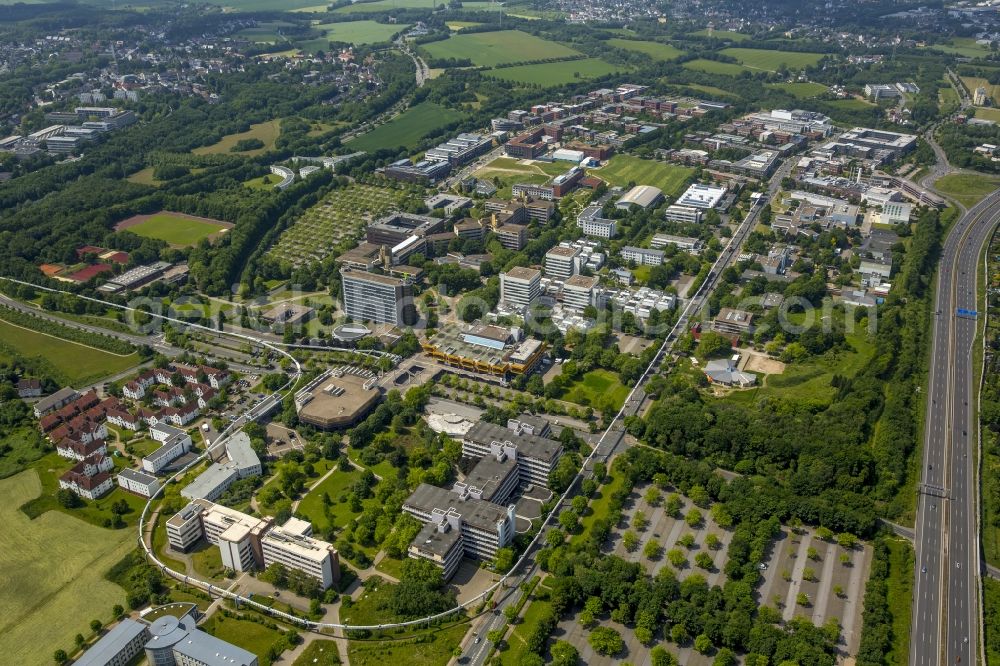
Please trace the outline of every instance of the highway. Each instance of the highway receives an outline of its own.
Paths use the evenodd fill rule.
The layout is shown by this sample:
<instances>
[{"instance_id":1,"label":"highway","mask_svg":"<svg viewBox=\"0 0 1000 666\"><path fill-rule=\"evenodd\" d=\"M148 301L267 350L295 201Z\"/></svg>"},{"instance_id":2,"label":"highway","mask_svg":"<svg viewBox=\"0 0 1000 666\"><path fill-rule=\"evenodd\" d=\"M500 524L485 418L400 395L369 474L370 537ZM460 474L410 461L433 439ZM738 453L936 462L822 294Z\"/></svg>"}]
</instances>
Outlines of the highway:
<instances>
[{"instance_id":1,"label":"highway","mask_svg":"<svg viewBox=\"0 0 1000 666\"><path fill-rule=\"evenodd\" d=\"M949 232L943 246L936 288L937 309L934 317L932 351L929 373L924 449L917 512L915 586L911 631L910 666L977 663L980 621L978 576L981 568L978 523L978 484L975 465L978 448L978 426L975 422L973 348L977 330L977 318L957 315L959 309L978 311L976 288L979 255L1000 219L1000 190L964 214Z\"/></svg>"}]
</instances>

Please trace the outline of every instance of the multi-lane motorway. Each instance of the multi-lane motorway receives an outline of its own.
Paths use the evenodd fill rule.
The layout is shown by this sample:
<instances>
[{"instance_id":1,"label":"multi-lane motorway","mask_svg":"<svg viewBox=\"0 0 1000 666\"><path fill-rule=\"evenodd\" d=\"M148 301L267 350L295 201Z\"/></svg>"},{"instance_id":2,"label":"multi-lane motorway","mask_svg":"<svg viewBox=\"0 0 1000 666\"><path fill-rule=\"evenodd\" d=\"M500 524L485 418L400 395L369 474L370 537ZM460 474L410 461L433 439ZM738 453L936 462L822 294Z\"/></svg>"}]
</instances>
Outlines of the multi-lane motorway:
<instances>
[{"instance_id":1,"label":"multi-lane motorway","mask_svg":"<svg viewBox=\"0 0 1000 666\"><path fill-rule=\"evenodd\" d=\"M1000 192L996 192L963 215L950 231L944 243L937 282L931 362L928 389L924 449L916 531L916 577L912 619L910 665L931 666L938 664L969 664L978 663L980 550L979 545L976 465L978 441L973 385L973 345L977 330L978 316L958 311L977 311L977 279L980 253L1000 219Z\"/></svg>"}]
</instances>

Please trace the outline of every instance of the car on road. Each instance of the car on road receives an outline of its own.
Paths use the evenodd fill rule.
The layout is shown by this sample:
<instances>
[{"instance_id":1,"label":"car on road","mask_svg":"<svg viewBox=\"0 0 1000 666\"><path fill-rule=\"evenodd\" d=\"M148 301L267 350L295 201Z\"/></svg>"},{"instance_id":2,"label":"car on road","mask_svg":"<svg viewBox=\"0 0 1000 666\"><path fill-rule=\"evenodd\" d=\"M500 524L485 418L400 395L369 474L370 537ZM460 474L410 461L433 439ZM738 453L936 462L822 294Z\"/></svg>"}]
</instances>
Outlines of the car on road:
<instances>
[{"instance_id":1,"label":"car on road","mask_svg":"<svg viewBox=\"0 0 1000 666\"><path fill-rule=\"evenodd\" d=\"M927 570L926 566L923 566L922 569L922 573L926 573L927 571Z\"/></svg>"}]
</instances>

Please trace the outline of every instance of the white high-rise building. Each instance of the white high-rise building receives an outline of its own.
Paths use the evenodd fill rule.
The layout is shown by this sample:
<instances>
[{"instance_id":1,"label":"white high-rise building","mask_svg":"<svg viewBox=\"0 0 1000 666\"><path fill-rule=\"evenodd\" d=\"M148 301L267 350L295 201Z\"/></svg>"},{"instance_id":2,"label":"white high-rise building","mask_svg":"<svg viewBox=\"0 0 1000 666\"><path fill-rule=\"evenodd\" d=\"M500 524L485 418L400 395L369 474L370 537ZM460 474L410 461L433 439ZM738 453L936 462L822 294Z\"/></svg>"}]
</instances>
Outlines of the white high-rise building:
<instances>
[{"instance_id":1,"label":"white high-rise building","mask_svg":"<svg viewBox=\"0 0 1000 666\"><path fill-rule=\"evenodd\" d=\"M521 267L516 267L507 272L500 274L500 301L514 308L525 309L540 295L541 272L536 269Z\"/></svg>"}]
</instances>

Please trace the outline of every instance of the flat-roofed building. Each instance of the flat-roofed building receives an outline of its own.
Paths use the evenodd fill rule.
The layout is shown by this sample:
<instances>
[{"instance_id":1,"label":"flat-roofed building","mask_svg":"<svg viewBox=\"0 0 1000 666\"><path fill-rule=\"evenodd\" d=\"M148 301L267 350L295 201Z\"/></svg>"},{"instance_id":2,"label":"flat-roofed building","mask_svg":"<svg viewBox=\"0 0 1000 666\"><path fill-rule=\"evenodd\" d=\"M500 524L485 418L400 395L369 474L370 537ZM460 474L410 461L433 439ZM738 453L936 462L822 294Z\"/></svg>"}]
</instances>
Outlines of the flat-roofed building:
<instances>
[{"instance_id":1,"label":"flat-roofed building","mask_svg":"<svg viewBox=\"0 0 1000 666\"><path fill-rule=\"evenodd\" d=\"M690 223L701 223L703 213L702 209L692 206L673 204L664 209L664 219L671 222Z\"/></svg>"},{"instance_id":2,"label":"flat-roofed building","mask_svg":"<svg viewBox=\"0 0 1000 666\"><path fill-rule=\"evenodd\" d=\"M381 394L376 382L376 376L369 371L349 366L328 369L295 394L295 403L299 420L322 430L330 430L349 427L357 423L365 417L379 401Z\"/></svg>"},{"instance_id":3,"label":"flat-roofed building","mask_svg":"<svg viewBox=\"0 0 1000 666\"><path fill-rule=\"evenodd\" d=\"M537 299L540 293L541 273L538 269L522 267L516 267L507 272L500 274L500 301L514 308L524 309Z\"/></svg>"},{"instance_id":4,"label":"flat-roofed building","mask_svg":"<svg viewBox=\"0 0 1000 666\"><path fill-rule=\"evenodd\" d=\"M521 482L548 487L549 474L554 470L563 452L563 447L560 442L525 432L519 433L489 422L479 421L462 437L462 447L463 457L480 457L495 455L495 447L501 447L510 455L516 459Z\"/></svg>"},{"instance_id":5,"label":"flat-roofed building","mask_svg":"<svg viewBox=\"0 0 1000 666\"><path fill-rule=\"evenodd\" d=\"M397 245L413 235L423 236L443 230L444 219L430 216L396 212L378 219L371 223L366 229L366 241L376 245L385 245L391 247Z\"/></svg>"},{"instance_id":6,"label":"flat-roofed building","mask_svg":"<svg viewBox=\"0 0 1000 666\"><path fill-rule=\"evenodd\" d=\"M538 436L544 438L548 438L551 433L551 424L543 417L526 413L522 413L517 418L508 419L507 428L517 434L529 434Z\"/></svg>"},{"instance_id":7,"label":"flat-roofed building","mask_svg":"<svg viewBox=\"0 0 1000 666\"><path fill-rule=\"evenodd\" d=\"M631 246L625 246L621 248L620 255L623 260L627 262L634 262L638 265L658 266L662 264L664 259L664 252L660 250L648 248L642 248Z\"/></svg>"},{"instance_id":8,"label":"flat-roofed building","mask_svg":"<svg viewBox=\"0 0 1000 666\"><path fill-rule=\"evenodd\" d=\"M292 519L280 527L274 527L264 535L261 540L264 568L274 564L280 564L290 569L298 570L317 580L323 589L327 589L340 579L339 555L333 544L311 537L312 525L304 521Z\"/></svg>"},{"instance_id":9,"label":"flat-roofed building","mask_svg":"<svg viewBox=\"0 0 1000 666\"><path fill-rule=\"evenodd\" d=\"M746 311L729 308L722 308L713 321L712 329L717 332L730 335L741 335L748 334L753 332L753 314Z\"/></svg>"},{"instance_id":10,"label":"flat-roofed building","mask_svg":"<svg viewBox=\"0 0 1000 666\"><path fill-rule=\"evenodd\" d=\"M454 574L460 564L464 554L464 546L460 527L454 527L445 514L436 514L432 518L440 517L440 521L430 520L420 530L409 546L408 551L408 556L415 559L426 559L442 569L442 576L445 581L449 580Z\"/></svg>"},{"instance_id":11,"label":"flat-roofed building","mask_svg":"<svg viewBox=\"0 0 1000 666\"><path fill-rule=\"evenodd\" d=\"M161 446L142 459L142 467L147 473L156 474L176 459L189 451L192 444L191 438L185 431L165 423L158 423L150 428L151 435L154 440L161 442Z\"/></svg>"},{"instance_id":12,"label":"flat-roofed building","mask_svg":"<svg viewBox=\"0 0 1000 666\"><path fill-rule=\"evenodd\" d=\"M421 343L424 352L431 358L446 365L475 373L498 377L506 381L514 375L528 374L540 363L545 353L546 345L541 341L529 338L523 338L519 330L477 323L468 326L445 325L439 327L433 336Z\"/></svg>"},{"instance_id":13,"label":"flat-roofed building","mask_svg":"<svg viewBox=\"0 0 1000 666\"><path fill-rule=\"evenodd\" d=\"M726 193L726 188L709 186L695 183L691 185L676 202L677 205L703 209L708 209L715 208L721 201Z\"/></svg>"},{"instance_id":14,"label":"flat-roofed building","mask_svg":"<svg viewBox=\"0 0 1000 666\"><path fill-rule=\"evenodd\" d=\"M516 449L496 442L488 456L483 456L462 481L455 484L453 490L461 494L468 494L473 497L498 504L505 504L519 484L519 477L516 458Z\"/></svg>"},{"instance_id":15,"label":"flat-roofed building","mask_svg":"<svg viewBox=\"0 0 1000 666\"><path fill-rule=\"evenodd\" d=\"M503 507L496 504L427 484L421 483L403 504L402 510L424 523L448 520L461 534L464 553L467 557L485 560L493 559L499 549L505 547L512 541L515 531L514 506Z\"/></svg>"},{"instance_id":16,"label":"flat-roofed building","mask_svg":"<svg viewBox=\"0 0 1000 666\"><path fill-rule=\"evenodd\" d=\"M211 503L204 500L194 500L167 520L166 527L168 542L173 549L184 553L203 536L204 532L201 520L201 512L208 507Z\"/></svg>"},{"instance_id":17,"label":"flat-roofed building","mask_svg":"<svg viewBox=\"0 0 1000 666\"><path fill-rule=\"evenodd\" d=\"M688 252L699 250L703 244L700 239L666 234L655 234L650 243L651 247L658 249L662 249L669 245Z\"/></svg>"},{"instance_id":18,"label":"flat-roofed building","mask_svg":"<svg viewBox=\"0 0 1000 666\"><path fill-rule=\"evenodd\" d=\"M237 571L249 571L262 568L263 559L261 540L271 525L271 519L251 516L218 504L212 504L201 511L201 518L206 540L220 548L222 562L225 567Z\"/></svg>"},{"instance_id":19,"label":"flat-roofed building","mask_svg":"<svg viewBox=\"0 0 1000 666\"><path fill-rule=\"evenodd\" d=\"M547 277L565 279L579 272L579 262L580 248L569 246L560 245L552 248L545 254L544 263L545 273Z\"/></svg>"},{"instance_id":20,"label":"flat-roofed building","mask_svg":"<svg viewBox=\"0 0 1000 666\"><path fill-rule=\"evenodd\" d=\"M145 623L125 617L73 662L77 666L126 666L132 662L134 657L140 654L150 637L149 627Z\"/></svg>"},{"instance_id":21,"label":"flat-roofed building","mask_svg":"<svg viewBox=\"0 0 1000 666\"><path fill-rule=\"evenodd\" d=\"M506 249L514 251L519 251L525 247L527 240L527 227L523 225L506 223L494 225L492 229L497 241Z\"/></svg>"},{"instance_id":22,"label":"flat-roofed building","mask_svg":"<svg viewBox=\"0 0 1000 666\"><path fill-rule=\"evenodd\" d=\"M406 280L379 274L356 271L346 268L341 270L345 314L357 321L370 321L378 323L386 323L398 326L413 326L418 319L414 303L412 285Z\"/></svg>"},{"instance_id":23,"label":"flat-roofed building","mask_svg":"<svg viewBox=\"0 0 1000 666\"><path fill-rule=\"evenodd\" d=\"M179 618L169 614L161 615L149 625L150 638L145 645L146 658L151 666L258 666L258 660L256 656L244 649L231 644L196 628L196 621L191 612Z\"/></svg>"},{"instance_id":24,"label":"flat-roofed building","mask_svg":"<svg viewBox=\"0 0 1000 666\"><path fill-rule=\"evenodd\" d=\"M562 288L563 306L570 309L581 311L588 307L597 305L597 287L599 279L595 276L574 275L564 281Z\"/></svg>"}]
</instances>

